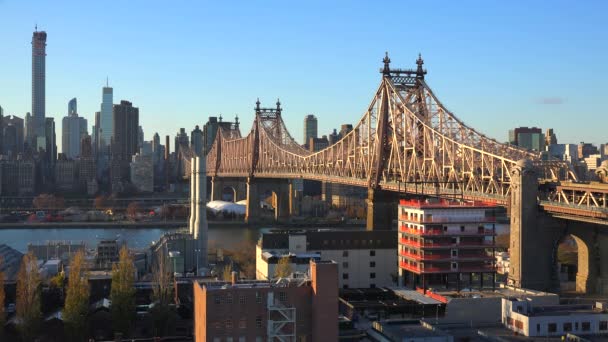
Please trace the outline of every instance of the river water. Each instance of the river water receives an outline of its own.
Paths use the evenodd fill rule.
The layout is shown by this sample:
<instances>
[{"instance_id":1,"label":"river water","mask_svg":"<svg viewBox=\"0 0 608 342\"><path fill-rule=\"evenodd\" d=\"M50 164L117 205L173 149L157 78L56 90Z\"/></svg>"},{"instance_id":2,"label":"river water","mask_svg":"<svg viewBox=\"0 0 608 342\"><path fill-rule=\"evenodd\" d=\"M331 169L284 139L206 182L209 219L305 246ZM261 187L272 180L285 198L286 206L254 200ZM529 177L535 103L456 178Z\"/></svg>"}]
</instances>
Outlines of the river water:
<instances>
[{"instance_id":1,"label":"river water","mask_svg":"<svg viewBox=\"0 0 608 342\"><path fill-rule=\"evenodd\" d=\"M126 229L114 228L57 228L47 229L9 228L0 230L0 244L5 244L21 252L27 252L27 244L43 244L49 241L63 241L84 242L88 248L95 248L99 241L105 239L116 239L127 242L128 246L135 249L143 249L149 246L153 241L157 241L164 233L178 230L171 228L130 228ZM210 247L216 247L226 249L232 249L238 246L243 242L256 243L264 228L228 227L209 227L209 234L208 239Z\"/></svg>"}]
</instances>

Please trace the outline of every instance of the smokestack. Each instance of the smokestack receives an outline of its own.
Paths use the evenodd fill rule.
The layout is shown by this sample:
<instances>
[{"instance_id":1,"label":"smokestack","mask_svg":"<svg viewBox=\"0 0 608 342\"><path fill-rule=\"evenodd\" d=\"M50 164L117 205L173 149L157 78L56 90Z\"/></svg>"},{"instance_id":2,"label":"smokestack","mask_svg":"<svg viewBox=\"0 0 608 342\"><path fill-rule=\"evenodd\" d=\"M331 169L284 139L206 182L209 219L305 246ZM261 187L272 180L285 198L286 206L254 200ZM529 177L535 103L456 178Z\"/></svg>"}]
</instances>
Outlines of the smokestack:
<instances>
[{"instance_id":1,"label":"smokestack","mask_svg":"<svg viewBox=\"0 0 608 342\"><path fill-rule=\"evenodd\" d=\"M192 236L195 228L196 214L196 207L197 203L196 198L197 181L196 168L196 159L194 156L191 160L190 184L190 210L189 227L189 231Z\"/></svg>"},{"instance_id":2,"label":"smokestack","mask_svg":"<svg viewBox=\"0 0 608 342\"><path fill-rule=\"evenodd\" d=\"M196 201L195 205L196 209L193 237L197 241L198 247L201 251L199 254L199 265L206 266L207 264L207 248L208 226L206 214L206 162L205 157L196 157L196 168L195 172L196 180Z\"/></svg>"}]
</instances>

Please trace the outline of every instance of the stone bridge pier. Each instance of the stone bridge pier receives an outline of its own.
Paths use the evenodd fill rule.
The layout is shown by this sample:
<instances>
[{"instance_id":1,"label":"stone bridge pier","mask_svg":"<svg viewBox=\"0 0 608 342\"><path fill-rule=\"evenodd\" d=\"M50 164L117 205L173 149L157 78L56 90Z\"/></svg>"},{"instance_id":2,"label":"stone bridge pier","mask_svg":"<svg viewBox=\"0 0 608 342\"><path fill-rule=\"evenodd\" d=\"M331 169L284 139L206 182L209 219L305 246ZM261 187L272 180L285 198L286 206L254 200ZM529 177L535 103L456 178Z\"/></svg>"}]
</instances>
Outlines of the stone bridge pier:
<instances>
[{"instance_id":1,"label":"stone bridge pier","mask_svg":"<svg viewBox=\"0 0 608 342\"><path fill-rule=\"evenodd\" d=\"M368 189L367 208L367 213L366 230L389 230L393 228L393 220L397 214L398 201L399 197L397 193L390 191L370 188Z\"/></svg>"},{"instance_id":2,"label":"stone bridge pier","mask_svg":"<svg viewBox=\"0 0 608 342\"><path fill-rule=\"evenodd\" d=\"M295 213L296 202L296 192L293 183L287 179L278 179L248 178L246 184L247 203L245 221L249 223L259 221L262 217L261 200L271 196L271 205L274 206L274 221L282 221L286 220Z\"/></svg>"},{"instance_id":3,"label":"stone bridge pier","mask_svg":"<svg viewBox=\"0 0 608 342\"><path fill-rule=\"evenodd\" d=\"M538 178L529 162L520 161L511 172L512 190L510 208L511 230L509 251L510 259L509 282L517 287L554 292L559 291L558 246L566 237L570 236L574 239L578 252L578 268L576 278L576 291L581 293L600 294L608 294L608 232L603 232L607 228L601 225L559 218L542 212L537 202L538 190Z\"/></svg>"},{"instance_id":4,"label":"stone bridge pier","mask_svg":"<svg viewBox=\"0 0 608 342\"><path fill-rule=\"evenodd\" d=\"M221 200L224 193L230 193L232 196L234 202L238 202L247 198L247 190L246 183L244 179L234 178L229 178L211 177L211 190L210 201Z\"/></svg>"}]
</instances>

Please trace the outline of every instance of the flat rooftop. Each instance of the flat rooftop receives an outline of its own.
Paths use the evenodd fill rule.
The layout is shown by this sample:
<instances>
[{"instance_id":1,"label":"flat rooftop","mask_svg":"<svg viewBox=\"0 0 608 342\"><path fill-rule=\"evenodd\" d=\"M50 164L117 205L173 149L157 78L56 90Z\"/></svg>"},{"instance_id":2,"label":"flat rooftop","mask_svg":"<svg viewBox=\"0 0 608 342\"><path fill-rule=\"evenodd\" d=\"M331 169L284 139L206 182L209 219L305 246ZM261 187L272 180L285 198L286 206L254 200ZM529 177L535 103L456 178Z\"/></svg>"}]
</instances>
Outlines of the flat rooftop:
<instances>
[{"instance_id":1,"label":"flat rooftop","mask_svg":"<svg viewBox=\"0 0 608 342\"><path fill-rule=\"evenodd\" d=\"M496 207L498 206L494 203L490 202L478 201L464 201L456 200L438 199L431 198L424 200L412 199L404 200L400 200L399 205L401 206L414 208L421 209L427 209L456 208L464 208L469 209L482 208L484 209Z\"/></svg>"}]
</instances>

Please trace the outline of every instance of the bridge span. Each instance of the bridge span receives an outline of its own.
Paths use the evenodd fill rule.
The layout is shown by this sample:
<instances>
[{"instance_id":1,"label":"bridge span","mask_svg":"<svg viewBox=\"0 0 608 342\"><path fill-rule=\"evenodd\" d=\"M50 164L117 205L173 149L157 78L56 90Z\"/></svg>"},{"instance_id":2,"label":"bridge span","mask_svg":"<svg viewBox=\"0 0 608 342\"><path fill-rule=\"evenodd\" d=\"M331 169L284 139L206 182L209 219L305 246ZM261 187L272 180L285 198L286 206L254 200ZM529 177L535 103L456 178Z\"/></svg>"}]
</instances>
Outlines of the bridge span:
<instances>
[{"instance_id":1,"label":"bridge span","mask_svg":"<svg viewBox=\"0 0 608 342\"><path fill-rule=\"evenodd\" d=\"M272 107L262 107L258 99L254 109L256 115L251 129L245 137L220 129L207 155L207 173L213 180L212 200L226 182L240 181L246 184L247 220L255 220L259 214L258 196L264 191L271 191L276 198L276 218L287 217L293 212L293 179L308 179L364 187L368 189L368 229L391 229L398 196L403 194L442 197L454 197L498 203L509 208L511 219L511 282L517 286L546 290L555 287L557 245L567 235L573 235L580 246L577 288L587 292L608 292L608 239L604 232L608 223L608 164L603 164L598 173L603 183L580 183L570 164L560 160L543 160L540 154L499 142L477 131L459 119L442 104L426 82L422 57L416 59L416 69L393 69L387 54L383 60L380 83L364 113L351 131L334 144L318 152L312 152L303 148L293 139L282 118L283 109L279 101Z\"/></svg>"}]
</instances>

